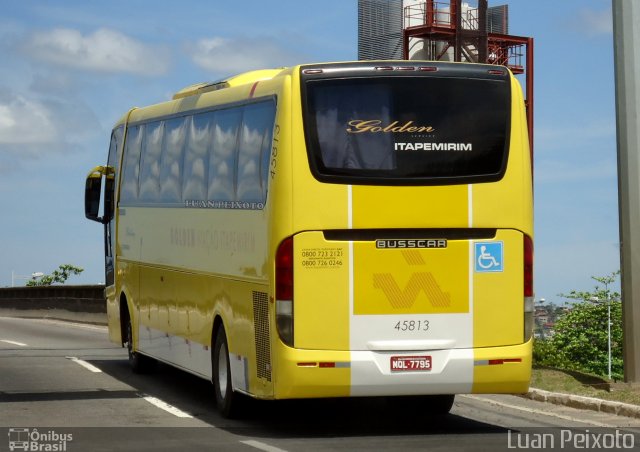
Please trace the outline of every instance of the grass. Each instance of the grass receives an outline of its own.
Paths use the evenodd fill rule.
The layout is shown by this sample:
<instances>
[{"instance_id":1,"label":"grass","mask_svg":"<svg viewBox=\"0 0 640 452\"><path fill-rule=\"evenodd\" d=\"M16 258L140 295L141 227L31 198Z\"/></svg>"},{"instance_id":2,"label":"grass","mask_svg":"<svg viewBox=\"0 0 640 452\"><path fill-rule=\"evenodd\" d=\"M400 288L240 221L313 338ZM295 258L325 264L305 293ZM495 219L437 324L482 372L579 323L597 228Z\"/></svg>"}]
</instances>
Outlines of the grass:
<instances>
[{"instance_id":1,"label":"grass","mask_svg":"<svg viewBox=\"0 0 640 452\"><path fill-rule=\"evenodd\" d=\"M640 387L632 388L621 385L610 385L606 378L585 374L579 372L543 367L534 367L530 387L549 391L591 397L602 399L640 405Z\"/></svg>"}]
</instances>

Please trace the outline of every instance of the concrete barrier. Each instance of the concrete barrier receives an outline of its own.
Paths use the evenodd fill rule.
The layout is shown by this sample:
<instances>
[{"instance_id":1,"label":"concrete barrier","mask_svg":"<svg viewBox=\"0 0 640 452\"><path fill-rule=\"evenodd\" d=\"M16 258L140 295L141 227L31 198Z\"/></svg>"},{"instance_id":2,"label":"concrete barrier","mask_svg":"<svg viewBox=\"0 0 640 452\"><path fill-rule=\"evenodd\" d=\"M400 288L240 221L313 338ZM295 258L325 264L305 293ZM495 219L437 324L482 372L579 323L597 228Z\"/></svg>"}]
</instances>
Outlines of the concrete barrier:
<instances>
[{"instance_id":1,"label":"concrete barrier","mask_svg":"<svg viewBox=\"0 0 640 452\"><path fill-rule=\"evenodd\" d=\"M0 315L13 316L50 318L106 324L106 305L103 285L56 285L48 286L0 288Z\"/></svg>"}]
</instances>

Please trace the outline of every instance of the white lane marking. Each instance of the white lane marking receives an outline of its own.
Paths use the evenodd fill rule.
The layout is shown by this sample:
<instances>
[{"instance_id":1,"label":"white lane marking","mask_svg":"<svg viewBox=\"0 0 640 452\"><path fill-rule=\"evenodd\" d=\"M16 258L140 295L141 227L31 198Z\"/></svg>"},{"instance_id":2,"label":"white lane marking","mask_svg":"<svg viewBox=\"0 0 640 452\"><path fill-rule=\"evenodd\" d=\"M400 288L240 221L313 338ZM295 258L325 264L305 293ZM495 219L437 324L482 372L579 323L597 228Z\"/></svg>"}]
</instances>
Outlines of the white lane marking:
<instances>
[{"instance_id":1,"label":"white lane marking","mask_svg":"<svg viewBox=\"0 0 640 452\"><path fill-rule=\"evenodd\" d=\"M108 327L105 325L99 325L93 324L81 323L70 321L61 320L45 318L32 318L14 317L10 317L0 316L0 319L5 320L29 321L37 323L46 323L59 325L64 326L70 326L79 328L100 331L108 331Z\"/></svg>"},{"instance_id":2,"label":"white lane marking","mask_svg":"<svg viewBox=\"0 0 640 452\"><path fill-rule=\"evenodd\" d=\"M67 356L66 359L68 359L76 363L90 371L96 373L101 373L102 371L98 368L87 362L76 357Z\"/></svg>"},{"instance_id":3,"label":"white lane marking","mask_svg":"<svg viewBox=\"0 0 640 452\"><path fill-rule=\"evenodd\" d=\"M157 407L170 413L177 417L184 418L192 418L193 416L165 402L157 398L150 396L143 396L144 400L145 400Z\"/></svg>"},{"instance_id":4,"label":"white lane marking","mask_svg":"<svg viewBox=\"0 0 640 452\"><path fill-rule=\"evenodd\" d=\"M53 319L24 319L27 320L32 320L37 322L54 324L67 327L68 326L84 329L90 330L101 331L109 331L107 326L91 324L81 323L70 321L59 320Z\"/></svg>"},{"instance_id":5,"label":"white lane marking","mask_svg":"<svg viewBox=\"0 0 640 452\"><path fill-rule=\"evenodd\" d=\"M614 425L602 423L595 421L580 419L547 411L513 405L474 395L462 395L459 397L474 399L495 405L515 410L557 418L599 427L615 427Z\"/></svg>"},{"instance_id":6,"label":"white lane marking","mask_svg":"<svg viewBox=\"0 0 640 452\"><path fill-rule=\"evenodd\" d=\"M286 450L257 441L253 440L246 440L244 441L240 441L240 443L259 449L268 452L287 452Z\"/></svg>"},{"instance_id":7,"label":"white lane marking","mask_svg":"<svg viewBox=\"0 0 640 452\"><path fill-rule=\"evenodd\" d=\"M8 344L13 345L24 347L28 345L27 344L15 341L0 339L0 342L3 342Z\"/></svg>"}]
</instances>

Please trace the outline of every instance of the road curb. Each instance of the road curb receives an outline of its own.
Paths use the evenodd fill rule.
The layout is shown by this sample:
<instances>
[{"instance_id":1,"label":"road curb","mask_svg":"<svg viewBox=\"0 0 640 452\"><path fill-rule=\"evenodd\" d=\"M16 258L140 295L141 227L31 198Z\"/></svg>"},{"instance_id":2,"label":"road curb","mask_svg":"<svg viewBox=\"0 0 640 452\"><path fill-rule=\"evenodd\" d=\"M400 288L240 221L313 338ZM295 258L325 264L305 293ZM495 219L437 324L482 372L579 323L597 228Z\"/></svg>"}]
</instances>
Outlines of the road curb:
<instances>
[{"instance_id":1,"label":"road curb","mask_svg":"<svg viewBox=\"0 0 640 452\"><path fill-rule=\"evenodd\" d=\"M640 418L640 406L619 402L603 400L597 398L552 392L534 388L530 388L529 392L520 396L532 400L566 406L579 409L584 409L622 416L636 418Z\"/></svg>"}]
</instances>

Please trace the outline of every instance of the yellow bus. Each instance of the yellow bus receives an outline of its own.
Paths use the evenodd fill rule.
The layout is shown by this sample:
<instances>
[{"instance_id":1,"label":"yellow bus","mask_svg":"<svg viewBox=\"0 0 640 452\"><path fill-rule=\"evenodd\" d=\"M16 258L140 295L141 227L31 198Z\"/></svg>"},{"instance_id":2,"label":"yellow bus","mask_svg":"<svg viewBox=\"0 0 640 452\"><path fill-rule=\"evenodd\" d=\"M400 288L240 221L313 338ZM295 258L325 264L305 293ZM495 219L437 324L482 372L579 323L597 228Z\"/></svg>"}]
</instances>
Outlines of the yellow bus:
<instances>
[{"instance_id":1,"label":"yellow bus","mask_svg":"<svg viewBox=\"0 0 640 452\"><path fill-rule=\"evenodd\" d=\"M86 178L85 215L105 225L106 293L110 339L127 347L134 371L143 371L155 359L213 381L219 411L231 416L241 394L261 399L380 396L424 397L423 407L434 412L448 413L457 393L523 393L530 381L533 292L532 170L524 105L520 84L504 66L418 61L362 61L318 64L250 72L215 83L194 85L179 92L169 101L129 111L114 127L107 164L93 169Z\"/></svg>"}]
</instances>

